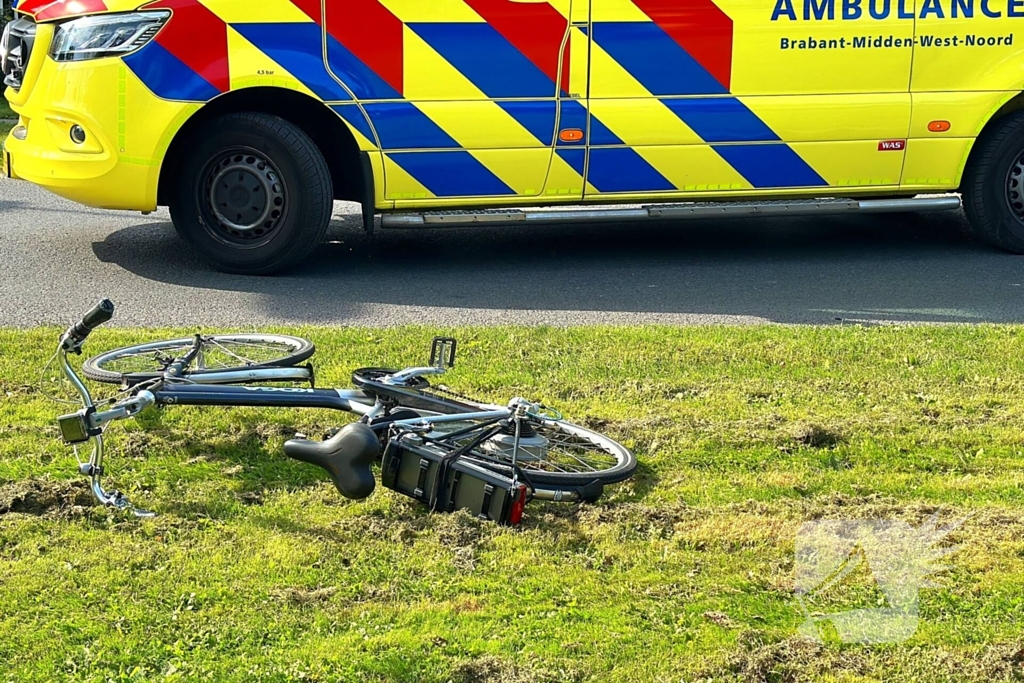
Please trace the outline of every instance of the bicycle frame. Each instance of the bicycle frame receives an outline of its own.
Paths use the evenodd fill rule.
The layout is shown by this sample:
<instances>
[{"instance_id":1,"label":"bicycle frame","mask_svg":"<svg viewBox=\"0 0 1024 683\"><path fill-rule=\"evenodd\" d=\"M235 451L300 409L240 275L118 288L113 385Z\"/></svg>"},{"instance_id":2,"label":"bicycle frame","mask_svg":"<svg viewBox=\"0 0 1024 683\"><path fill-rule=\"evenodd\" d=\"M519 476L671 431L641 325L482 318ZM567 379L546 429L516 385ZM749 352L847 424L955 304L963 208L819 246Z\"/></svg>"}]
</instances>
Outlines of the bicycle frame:
<instances>
[{"instance_id":1,"label":"bicycle frame","mask_svg":"<svg viewBox=\"0 0 1024 683\"><path fill-rule=\"evenodd\" d=\"M338 410L363 415L370 414L377 403L376 399L362 391L349 390L256 386L237 386L226 383L210 382L205 384L189 384L167 383L161 388L153 392L156 405L176 405L238 407L313 408Z\"/></svg>"}]
</instances>

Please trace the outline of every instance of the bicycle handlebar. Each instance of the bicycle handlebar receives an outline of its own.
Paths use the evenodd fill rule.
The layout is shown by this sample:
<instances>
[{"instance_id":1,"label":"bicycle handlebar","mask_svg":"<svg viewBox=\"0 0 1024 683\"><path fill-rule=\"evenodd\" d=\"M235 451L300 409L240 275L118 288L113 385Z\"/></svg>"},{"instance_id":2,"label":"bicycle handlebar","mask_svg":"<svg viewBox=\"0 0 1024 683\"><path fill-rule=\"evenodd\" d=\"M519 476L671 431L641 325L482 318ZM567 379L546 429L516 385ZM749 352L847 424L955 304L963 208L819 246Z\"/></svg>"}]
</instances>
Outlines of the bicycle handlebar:
<instances>
[{"instance_id":1,"label":"bicycle handlebar","mask_svg":"<svg viewBox=\"0 0 1024 683\"><path fill-rule=\"evenodd\" d=\"M104 299L99 302L77 323L68 329L67 336L74 340L78 345L82 344L94 329L110 321L113 317L115 308L113 303L108 299Z\"/></svg>"}]
</instances>

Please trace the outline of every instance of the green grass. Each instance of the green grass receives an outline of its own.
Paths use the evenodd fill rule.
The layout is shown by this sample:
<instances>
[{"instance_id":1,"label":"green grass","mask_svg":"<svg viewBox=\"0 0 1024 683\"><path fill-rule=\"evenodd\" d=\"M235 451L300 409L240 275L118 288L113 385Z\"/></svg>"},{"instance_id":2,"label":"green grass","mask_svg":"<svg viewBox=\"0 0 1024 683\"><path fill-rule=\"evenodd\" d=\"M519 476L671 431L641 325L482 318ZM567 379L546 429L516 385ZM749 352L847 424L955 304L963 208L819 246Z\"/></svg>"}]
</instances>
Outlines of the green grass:
<instances>
[{"instance_id":1,"label":"green grass","mask_svg":"<svg viewBox=\"0 0 1024 683\"><path fill-rule=\"evenodd\" d=\"M0 152L2 152L4 142L10 131L16 123L17 117L11 109L6 99L0 93ZM3 176L4 172L2 163L0 163L0 176Z\"/></svg>"},{"instance_id":2,"label":"green grass","mask_svg":"<svg viewBox=\"0 0 1024 683\"><path fill-rule=\"evenodd\" d=\"M523 530L511 531L461 515L436 515L384 489L362 503L342 500L316 469L283 458L280 443L295 430L316 434L347 417L318 411L166 409L110 431L107 482L161 515L153 520L130 519L89 506L70 452L58 443L52 419L60 410L34 387L57 331L0 331L0 509L0 677L13 681L221 680L226 681L573 681L1020 680L1024 673L1024 327L893 328L455 329L463 345L459 367L445 380L454 388L490 399L534 396L632 446L642 462L638 475L591 507L531 503ZM817 645L795 637L802 617L793 600L794 536L802 521L824 518L892 518L917 524L937 511L943 518L974 514L952 541L963 545L937 587L922 592L920 629L908 643L887 646ZM297 330L317 341L320 385L346 386L354 366L421 362L432 330ZM877 600L862 579L819 607L825 612ZM93 352L165 333L103 330L89 341Z\"/></svg>"},{"instance_id":3,"label":"green grass","mask_svg":"<svg viewBox=\"0 0 1024 683\"><path fill-rule=\"evenodd\" d=\"M10 121L0 121L0 151L3 150L5 141L12 128L14 127L15 123ZM4 173L2 163L0 165L0 174Z\"/></svg>"}]
</instances>

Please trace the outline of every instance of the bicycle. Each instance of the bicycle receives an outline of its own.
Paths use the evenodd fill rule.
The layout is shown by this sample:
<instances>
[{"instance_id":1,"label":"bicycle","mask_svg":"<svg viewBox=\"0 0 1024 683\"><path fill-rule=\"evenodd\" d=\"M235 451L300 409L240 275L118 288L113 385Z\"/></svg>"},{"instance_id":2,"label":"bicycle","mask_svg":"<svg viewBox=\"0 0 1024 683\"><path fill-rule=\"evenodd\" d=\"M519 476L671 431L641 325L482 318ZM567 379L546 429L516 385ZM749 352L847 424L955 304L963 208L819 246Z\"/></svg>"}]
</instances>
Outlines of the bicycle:
<instances>
[{"instance_id":1,"label":"bicycle","mask_svg":"<svg viewBox=\"0 0 1024 683\"><path fill-rule=\"evenodd\" d=\"M445 512L466 507L482 518L514 526L520 523L526 503L533 499L565 502L596 501L606 486L631 478L638 464L630 450L606 436L563 420L562 414L538 403L515 397L505 406L483 403L430 384L428 377L442 375L455 366L457 340L441 336L433 339L429 365L404 369L364 368L353 371L354 390L317 388L311 360L315 344L302 338L276 334L216 334L130 346L91 357L82 364L82 374L92 381L120 385L119 397L97 404L68 359L69 354L80 354L90 333L113 318L114 304L104 299L61 336L55 355L64 374L78 394L84 407L57 420L65 444L93 444L92 454L78 469L88 480L98 503L145 518L154 514L135 508L121 492L103 490L104 432L112 422L134 418L148 408L177 406L230 407L328 408L353 413L359 417L317 443L300 434L283 445L286 456L324 469L340 493L353 500L369 497L377 485L371 465L380 460L382 484Z\"/></svg>"}]
</instances>

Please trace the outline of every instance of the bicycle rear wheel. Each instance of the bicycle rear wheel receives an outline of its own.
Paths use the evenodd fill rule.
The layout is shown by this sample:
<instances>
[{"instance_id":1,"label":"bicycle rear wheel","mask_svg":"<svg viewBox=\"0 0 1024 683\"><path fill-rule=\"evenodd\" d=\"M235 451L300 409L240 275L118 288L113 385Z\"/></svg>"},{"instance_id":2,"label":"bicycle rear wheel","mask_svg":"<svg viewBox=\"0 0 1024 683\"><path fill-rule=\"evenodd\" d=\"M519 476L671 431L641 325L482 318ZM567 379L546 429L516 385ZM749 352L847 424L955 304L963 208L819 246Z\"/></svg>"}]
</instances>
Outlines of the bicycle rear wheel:
<instances>
[{"instance_id":1,"label":"bicycle rear wheel","mask_svg":"<svg viewBox=\"0 0 1024 683\"><path fill-rule=\"evenodd\" d=\"M632 452L609 437L571 423L559 420L531 420L528 432L522 433L516 465L531 483L549 488L571 489L595 484L611 484L628 480L635 472L638 463ZM359 388L392 404L393 409L407 408L450 415L492 410L496 407L430 385L425 379L419 377L413 385L392 385L384 380L395 371L377 368L365 368L353 372L353 381ZM513 471L514 432L509 428L477 445L464 456L503 476L511 476ZM425 436L446 449L453 449L470 442L493 424L461 420L435 424L433 431Z\"/></svg>"},{"instance_id":2,"label":"bicycle rear wheel","mask_svg":"<svg viewBox=\"0 0 1024 683\"><path fill-rule=\"evenodd\" d=\"M315 344L305 339L286 335L268 334L224 334L220 335L203 335L201 350L190 366L189 375L258 367L291 367L308 360L315 352ZM166 368L176 360L184 357L192 350L195 337L154 342L118 349L90 358L83 365L83 374L93 381L115 384L137 383L161 377Z\"/></svg>"},{"instance_id":3,"label":"bicycle rear wheel","mask_svg":"<svg viewBox=\"0 0 1024 683\"><path fill-rule=\"evenodd\" d=\"M546 421L530 425L527 431L521 432L519 451L516 458L516 466L531 483L548 487L579 487L597 483L604 485L622 482L633 476L638 463L632 452L607 436L565 421ZM509 428L475 446L464 457L505 476L511 476L515 438L513 430ZM455 447L468 443L478 436L484 427L476 428L470 421L436 424L435 430L426 436Z\"/></svg>"}]
</instances>

